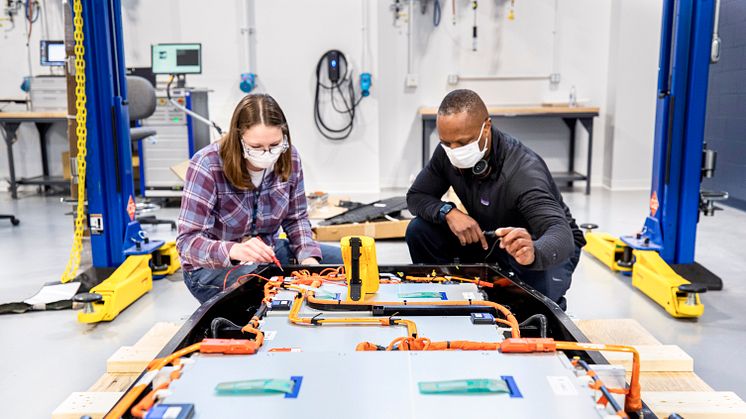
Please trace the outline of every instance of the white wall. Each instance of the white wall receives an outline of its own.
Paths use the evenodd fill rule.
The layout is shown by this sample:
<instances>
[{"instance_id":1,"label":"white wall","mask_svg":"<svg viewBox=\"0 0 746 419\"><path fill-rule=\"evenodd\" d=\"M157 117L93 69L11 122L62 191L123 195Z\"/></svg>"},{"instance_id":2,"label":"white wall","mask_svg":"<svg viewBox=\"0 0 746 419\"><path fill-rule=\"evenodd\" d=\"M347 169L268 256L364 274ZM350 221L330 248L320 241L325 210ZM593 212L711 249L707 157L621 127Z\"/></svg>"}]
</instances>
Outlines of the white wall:
<instances>
[{"instance_id":1,"label":"white wall","mask_svg":"<svg viewBox=\"0 0 746 419\"><path fill-rule=\"evenodd\" d=\"M420 121L416 110L421 106L437 106L446 92L459 86L474 89L491 105L533 104L548 100L566 100L571 86L575 86L579 98L601 107L601 117L595 123L593 182L615 188L649 188L651 146L661 0L558 0L558 44L556 68L563 80L556 87L545 81L464 82L454 86L447 84L447 74L549 74L553 66L554 0L516 1L516 20L506 20L507 0L479 1L479 51L471 52L472 11L467 0L458 0L458 25L451 25L451 1L444 1L441 26L433 28L431 12L422 16L416 3L414 72L420 77L417 89L404 87L406 71L406 22L395 28L387 0L369 0L369 56L366 70L373 74L372 95L361 103L352 137L338 144L322 138L314 126L312 112L315 64L323 52L334 47L343 51L358 70L361 65L363 0L322 0L311 2L287 0L256 0L256 68L262 88L277 98L289 120L295 144L302 153L308 190L373 192L386 187L406 187L420 168ZM126 66L149 66L151 43L200 41L203 45L203 75L188 76L189 85L212 88L210 114L223 127L227 127L233 108L243 94L238 87L240 73L247 71L247 45L240 29L245 26L246 0L234 0L209 3L195 0L123 0L123 12ZM567 163L567 129L561 121L548 119L533 122L501 120L498 125L541 153L553 170L563 170ZM0 97L21 96L17 87L26 71L24 31L17 29L0 37L4 57L19 57L1 62ZM21 174L38 169L38 143L31 128L21 128L24 141L16 146ZM585 168L585 132L579 126L575 167ZM7 171L4 154L0 149L0 175ZM61 8L59 1L46 0L52 10ZM61 17L56 37L62 37Z\"/></svg>"},{"instance_id":2,"label":"white wall","mask_svg":"<svg viewBox=\"0 0 746 419\"><path fill-rule=\"evenodd\" d=\"M358 66L362 51L360 31L362 19L362 2L331 0L309 2L286 0L256 0L256 68L261 84L259 91L270 93L280 104L288 119L294 144L299 149L304 165L307 189L371 192L379 191L378 154L378 118L377 95L368 98L361 104L353 135L345 142L334 142L324 139L315 129L312 113L316 63L325 51L334 48L341 50ZM214 90L210 97L210 115L220 126L227 128L235 105L244 94L239 89L240 74L247 71L247 43L240 30L245 25L246 1L222 1L219 7L207 7L205 2L194 0L168 0L153 2L127 0L123 2L124 12L125 54L127 66L150 66L150 44L170 42L201 42L203 50L203 75L188 76L188 83L193 86L208 87ZM370 26L375 29L377 23L376 9L370 6ZM371 71L376 74L375 60ZM371 47L377 46L374 38Z\"/></svg>"},{"instance_id":3,"label":"white wall","mask_svg":"<svg viewBox=\"0 0 746 419\"><path fill-rule=\"evenodd\" d=\"M660 26L662 15L662 0L613 0L609 63L609 94L607 98L607 106L611 111L605 143L606 152L604 170L604 185L614 190L639 189L649 189L651 180L657 84L657 76L660 40Z\"/></svg>"},{"instance_id":4,"label":"white wall","mask_svg":"<svg viewBox=\"0 0 746 419\"><path fill-rule=\"evenodd\" d=\"M555 19L555 0L550 0L516 1L516 19L510 22L506 17L508 1L481 1L478 10L478 51L471 52L471 29L473 14L467 1L458 2L456 27L451 24L451 2L443 2L443 18L439 27L433 28L430 15L415 14L415 31L417 35L414 70L419 76L420 86L414 90L403 87L406 70L406 28L395 28L384 19L379 34L382 58L380 80L378 85L381 90L381 146L387 157L381 159L382 187L404 187L420 167L420 121L416 112L420 105L437 106L444 95L453 88L469 88L477 91L488 105L532 105L548 100L567 100L571 86L575 86L579 98L601 107L602 116L596 120L594 146L594 184L600 184L603 160L604 106L607 85L609 2L593 0L558 1L558 60L556 70L561 74L562 82L554 87L547 80L527 81L473 81L460 83L456 86L448 85L447 76L452 73L468 75L547 75L553 71L553 44L552 31ZM560 119L530 120L502 120L496 126L514 135L544 156L551 170L567 170L567 128ZM576 168L585 168L586 136L584 129L577 127ZM379 2L379 14L387 14L389 2Z\"/></svg>"}]
</instances>

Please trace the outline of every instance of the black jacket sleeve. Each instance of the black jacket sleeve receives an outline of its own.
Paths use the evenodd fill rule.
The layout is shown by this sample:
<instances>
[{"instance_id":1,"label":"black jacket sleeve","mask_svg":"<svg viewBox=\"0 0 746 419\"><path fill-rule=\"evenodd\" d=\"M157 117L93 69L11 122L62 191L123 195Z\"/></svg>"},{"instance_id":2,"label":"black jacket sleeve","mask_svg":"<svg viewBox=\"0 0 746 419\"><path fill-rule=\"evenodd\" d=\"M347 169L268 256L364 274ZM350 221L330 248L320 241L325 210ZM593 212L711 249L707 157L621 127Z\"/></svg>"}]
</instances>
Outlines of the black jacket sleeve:
<instances>
[{"instance_id":1,"label":"black jacket sleeve","mask_svg":"<svg viewBox=\"0 0 746 419\"><path fill-rule=\"evenodd\" d=\"M532 270L545 270L569 258L575 250L574 238L563 208L553 193L554 188L549 179L549 170L543 170L535 164L524 172L523 178L512 186L518 210L529 225L528 231L534 239L535 261L527 267Z\"/></svg>"},{"instance_id":2,"label":"black jacket sleeve","mask_svg":"<svg viewBox=\"0 0 746 419\"><path fill-rule=\"evenodd\" d=\"M407 193L407 202L409 211L414 215L433 223L439 223L438 213L443 203L440 199L447 191L450 186L446 178L444 171L449 168L445 153L439 145L430 160L418 175L415 181Z\"/></svg>"}]
</instances>

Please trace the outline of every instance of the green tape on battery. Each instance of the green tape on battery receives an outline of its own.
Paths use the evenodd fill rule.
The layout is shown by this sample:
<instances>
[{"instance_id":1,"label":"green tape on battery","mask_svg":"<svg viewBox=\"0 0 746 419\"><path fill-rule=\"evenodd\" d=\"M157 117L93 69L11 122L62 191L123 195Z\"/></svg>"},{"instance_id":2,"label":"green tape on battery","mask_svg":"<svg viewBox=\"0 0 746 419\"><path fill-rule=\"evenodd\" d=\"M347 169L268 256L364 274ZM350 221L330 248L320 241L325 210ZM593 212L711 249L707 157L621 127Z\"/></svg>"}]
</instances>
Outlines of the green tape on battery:
<instances>
[{"instance_id":1,"label":"green tape on battery","mask_svg":"<svg viewBox=\"0 0 746 419\"><path fill-rule=\"evenodd\" d=\"M339 298L339 294L320 289L316 289L315 291L314 289L314 297L318 299L329 300L338 300Z\"/></svg>"},{"instance_id":2,"label":"green tape on battery","mask_svg":"<svg viewBox=\"0 0 746 419\"><path fill-rule=\"evenodd\" d=\"M452 394L459 395L487 393L491 394L502 393L509 393L509 388L503 379L463 379L461 380L438 381L426 382L419 382L418 386L421 394Z\"/></svg>"},{"instance_id":3,"label":"green tape on battery","mask_svg":"<svg viewBox=\"0 0 746 419\"><path fill-rule=\"evenodd\" d=\"M442 299L442 294L439 292L431 292L424 291L420 292L399 293L397 294L398 298L433 298Z\"/></svg>"},{"instance_id":4,"label":"green tape on battery","mask_svg":"<svg viewBox=\"0 0 746 419\"><path fill-rule=\"evenodd\" d=\"M294 387L294 381L287 379L256 379L252 380L248 380L218 383L215 388L216 395L265 395L291 393Z\"/></svg>"}]
</instances>

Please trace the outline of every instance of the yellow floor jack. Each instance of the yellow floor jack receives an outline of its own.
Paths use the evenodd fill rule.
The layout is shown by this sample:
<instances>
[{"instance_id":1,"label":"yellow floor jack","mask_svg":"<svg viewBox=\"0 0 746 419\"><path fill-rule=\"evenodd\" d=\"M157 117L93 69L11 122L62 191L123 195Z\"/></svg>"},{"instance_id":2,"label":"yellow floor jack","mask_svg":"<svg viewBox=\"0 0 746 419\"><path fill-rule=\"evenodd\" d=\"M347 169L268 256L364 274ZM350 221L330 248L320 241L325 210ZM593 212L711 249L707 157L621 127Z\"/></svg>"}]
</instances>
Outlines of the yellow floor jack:
<instances>
[{"instance_id":1,"label":"yellow floor jack","mask_svg":"<svg viewBox=\"0 0 746 419\"><path fill-rule=\"evenodd\" d=\"M124 251L126 258L124 262L112 272L112 270L98 272L107 278L91 288L89 292L77 294L73 297L73 302L82 304L82 310L78 312L78 320L83 323L93 323L113 320L126 308L146 293L152 289L153 279L162 278L175 272L180 268L180 263L174 242L165 242L161 240L150 240L137 221L133 221L126 227L125 242L130 245ZM96 282L96 275L89 272L82 275L81 282L85 283Z\"/></svg>"},{"instance_id":2,"label":"yellow floor jack","mask_svg":"<svg viewBox=\"0 0 746 419\"><path fill-rule=\"evenodd\" d=\"M699 294L706 292L708 287L701 285L693 284L678 274L664 261L656 250L635 249L623 238L619 238L607 233L593 232L598 226L594 224L583 224L579 227L584 228L587 245L582 249L616 272L631 273L633 286L641 291L661 306L672 316L678 318L698 318L704 313L704 306L701 302Z\"/></svg>"}]
</instances>

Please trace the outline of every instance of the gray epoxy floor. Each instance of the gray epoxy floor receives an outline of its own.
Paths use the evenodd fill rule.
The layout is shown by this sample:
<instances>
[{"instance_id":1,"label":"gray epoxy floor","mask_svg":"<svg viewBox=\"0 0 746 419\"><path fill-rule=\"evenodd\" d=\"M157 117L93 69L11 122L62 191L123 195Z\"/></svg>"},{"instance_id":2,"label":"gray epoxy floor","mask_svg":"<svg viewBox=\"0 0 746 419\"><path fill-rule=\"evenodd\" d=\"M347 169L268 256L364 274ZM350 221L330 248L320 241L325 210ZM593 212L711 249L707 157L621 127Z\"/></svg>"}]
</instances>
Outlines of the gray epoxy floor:
<instances>
[{"instance_id":1,"label":"gray epoxy floor","mask_svg":"<svg viewBox=\"0 0 746 419\"><path fill-rule=\"evenodd\" d=\"M635 318L663 343L679 345L695 359L695 371L716 390L733 390L746 399L746 365L739 357L746 342L746 327L743 316L746 299L746 239L743 234L746 214L730 208L713 218L703 218L699 227L698 260L725 280L725 290L704 295L705 315L697 321L684 321L671 318L659 307L629 285L629 278L612 273L599 263L586 255L582 257L568 296L570 314L579 318ZM52 410L72 391L84 391L104 372L106 359L121 345L131 345L157 321L180 321L191 315L198 305L175 274L172 278L155 282L153 290L122 313L114 322L90 326L77 323L73 311L40 312L17 315L0 316L0 403L3 407L2 417L25 418L48 417ZM64 268L71 244L72 218L64 215L71 208L60 204L59 198L28 196L13 202L7 193L0 193L0 213L13 212L22 219L21 225L14 228L5 220L0 220L0 301L18 301L33 295L44 282L56 280ZM579 191L564 195L578 221L595 221L606 231L617 235L638 231L646 212L647 192L611 192L596 188L588 198ZM384 241L376 245L380 263L410 263L404 241ZM151 237L168 239L173 237L167 226L149 230ZM176 218L176 209L161 210L162 218ZM362 200L372 197L353 197Z\"/></svg>"}]
</instances>

